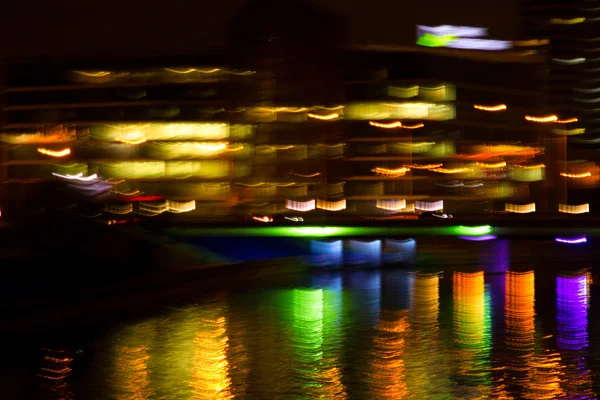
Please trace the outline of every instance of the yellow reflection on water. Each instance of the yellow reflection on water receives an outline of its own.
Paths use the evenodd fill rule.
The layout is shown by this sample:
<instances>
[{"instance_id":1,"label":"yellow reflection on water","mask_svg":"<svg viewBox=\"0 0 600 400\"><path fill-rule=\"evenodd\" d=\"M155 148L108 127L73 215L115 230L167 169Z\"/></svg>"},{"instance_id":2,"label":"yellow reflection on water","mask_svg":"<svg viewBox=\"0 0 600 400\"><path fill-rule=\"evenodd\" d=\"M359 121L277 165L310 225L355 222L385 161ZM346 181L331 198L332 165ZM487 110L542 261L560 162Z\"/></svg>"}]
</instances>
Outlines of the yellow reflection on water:
<instances>
[{"instance_id":1,"label":"yellow reflection on water","mask_svg":"<svg viewBox=\"0 0 600 400\"><path fill-rule=\"evenodd\" d=\"M406 378L409 394L407 398L422 399L428 398L443 399L454 399L450 377L450 367L445 343L441 340L439 322L439 274L418 274L409 276L409 304L411 311L411 318L410 345L407 352L406 365Z\"/></svg>"},{"instance_id":2,"label":"yellow reflection on water","mask_svg":"<svg viewBox=\"0 0 600 400\"><path fill-rule=\"evenodd\" d=\"M197 332L194 341L195 346L192 378L189 383L192 388L193 399L231 399L233 396L230 389L231 385L231 380L229 374L229 364L227 359L228 341L226 329L226 321L224 316L220 316L215 319L203 319L202 323Z\"/></svg>"},{"instance_id":3,"label":"yellow reflection on water","mask_svg":"<svg viewBox=\"0 0 600 400\"><path fill-rule=\"evenodd\" d=\"M149 373L148 362L150 358L149 353L149 345L154 330L150 324L138 324L124 329L117 337L117 344L114 349L116 358L113 373L114 373L112 381L114 389L114 396L118 399L146 399L151 397L154 393L150 380Z\"/></svg>"}]
</instances>

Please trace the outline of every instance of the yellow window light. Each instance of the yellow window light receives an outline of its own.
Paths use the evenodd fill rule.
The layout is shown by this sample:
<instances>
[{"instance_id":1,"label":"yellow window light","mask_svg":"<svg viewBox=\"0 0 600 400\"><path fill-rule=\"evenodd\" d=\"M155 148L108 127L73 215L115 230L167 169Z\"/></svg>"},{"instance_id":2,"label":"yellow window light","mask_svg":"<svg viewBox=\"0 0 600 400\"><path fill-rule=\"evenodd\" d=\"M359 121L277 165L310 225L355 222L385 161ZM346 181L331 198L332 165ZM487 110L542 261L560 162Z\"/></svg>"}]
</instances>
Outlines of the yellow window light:
<instances>
[{"instance_id":1,"label":"yellow window light","mask_svg":"<svg viewBox=\"0 0 600 400\"><path fill-rule=\"evenodd\" d=\"M587 213L590 211L589 204L587 203L585 204L579 205L575 205L559 204L558 210L562 213L573 214L580 214Z\"/></svg>"}]
</instances>

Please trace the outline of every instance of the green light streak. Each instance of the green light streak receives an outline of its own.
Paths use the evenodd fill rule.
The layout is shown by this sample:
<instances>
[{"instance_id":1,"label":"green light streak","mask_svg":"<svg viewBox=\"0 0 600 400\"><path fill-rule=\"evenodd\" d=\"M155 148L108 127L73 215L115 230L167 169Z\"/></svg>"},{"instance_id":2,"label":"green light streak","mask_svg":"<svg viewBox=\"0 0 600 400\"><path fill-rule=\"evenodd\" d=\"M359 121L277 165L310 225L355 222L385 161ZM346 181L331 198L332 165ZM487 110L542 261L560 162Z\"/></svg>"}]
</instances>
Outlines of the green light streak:
<instances>
[{"instance_id":1,"label":"green light streak","mask_svg":"<svg viewBox=\"0 0 600 400\"><path fill-rule=\"evenodd\" d=\"M484 235L488 234L492 232L492 227L489 225L477 226L469 227L460 225L462 226L456 226L452 227L456 235L466 235L475 236Z\"/></svg>"},{"instance_id":2,"label":"green light streak","mask_svg":"<svg viewBox=\"0 0 600 400\"><path fill-rule=\"evenodd\" d=\"M490 234L493 230L490 225L469 227L465 226L433 227L346 227L334 226L276 227L251 227L213 228L205 227L173 228L165 230L168 235L178 237L192 237L197 236L220 237L334 237L365 236L405 236L428 235L459 236L476 236Z\"/></svg>"},{"instance_id":3,"label":"green light streak","mask_svg":"<svg viewBox=\"0 0 600 400\"><path fill-rule=\"evenodd\" d=\"M446 47L449 43L458 38L458 37L450 35L436 35L428 33L423 34L425 35L420 36L417 40L417 44L422 46L431 47Z\"/></svg>"}]
</instances>

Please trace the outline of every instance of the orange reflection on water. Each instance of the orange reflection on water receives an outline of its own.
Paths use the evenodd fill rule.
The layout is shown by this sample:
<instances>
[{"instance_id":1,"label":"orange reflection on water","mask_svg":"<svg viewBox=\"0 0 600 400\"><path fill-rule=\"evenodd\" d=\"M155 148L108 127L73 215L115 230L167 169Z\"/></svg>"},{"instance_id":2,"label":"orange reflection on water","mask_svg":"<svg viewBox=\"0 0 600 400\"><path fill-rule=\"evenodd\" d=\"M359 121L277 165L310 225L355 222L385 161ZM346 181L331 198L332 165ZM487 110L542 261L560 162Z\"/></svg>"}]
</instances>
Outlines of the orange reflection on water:
<instances>
[{"instance_id":1,"label":"orange reflection on water","mask_svg":"<svg viewBox=\"0 0 600 400\"><path fill-rule=\"evenodd\" d=\"M489 329L490 325L489 317L486 313L484 277L483 272L464 273L455 271L453 275L454 335L454 340L458 348L458 372L464 380L463 390L468 390L470 396L489 396L491 379L490 368L490 355L491 341Z\"/></svg>"},{"instance_id":2,"label":"orange reflection on water","mask_svg":"<svg viewBox=\"0 0 600 400\"><path fill-rule=\"evenodd\" d=\"M43 349L44 354L39 374L38 375L41 380L41 385L42 393L46 399L56 399L69 400L74 398L69 383L69 377L72 370L70 366L73 360L66 350Z\"/></svg>"},{"instance_id":3,"label":"orange reflection on water","mask_svg":"<svg viewBox=\"0 0 600 400\"><path fill-rule=\"evenodd\" d=\"M149 358L148 351L148 346L144 345L135 347L131 347L126 345L117 346L117 360L115 372L115 382L117 386L116 399L148 399L153 393L150 384L148 369L148 362Z\"/></svg>"},{"instance_id":4,"label":"orange reflection on water","mask_svg":"<svg viewBox=\"0 0 600 400\"><path fill-rule=\"evenodd\" d=\"M406 381L405 370L406 344L406 335L410 328L410 324L407 310L394 311L388 310L381 310L381 319L377 334L374 340L374 345L372 369L371 375L372 379L372 390L375 398L386 399L399 399L408 397L408 387Z\"/></svg>"}]
</instances>

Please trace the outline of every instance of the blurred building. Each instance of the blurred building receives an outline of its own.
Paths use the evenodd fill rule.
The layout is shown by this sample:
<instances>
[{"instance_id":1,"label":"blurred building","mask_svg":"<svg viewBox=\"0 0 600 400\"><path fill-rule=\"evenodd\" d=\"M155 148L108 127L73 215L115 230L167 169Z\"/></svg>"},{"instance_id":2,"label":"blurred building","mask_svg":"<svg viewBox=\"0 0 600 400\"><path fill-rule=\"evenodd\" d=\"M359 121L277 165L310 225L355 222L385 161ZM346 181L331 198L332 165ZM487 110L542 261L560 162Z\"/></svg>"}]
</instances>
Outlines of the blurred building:
<instances>
[{"instance_id":1,"label":"blurred building","mask_svg":"<svg viewBox=\"0 0 600 400\"><path fill-rule=\"evenodd\" d=\"M596 138L600 133L600 109L596 106L600 101L598 85L600 78L600 58L596 57L598 34L600 26L600 8L592 6L589 1L579 0L572 1L560 0L555 1L527 0L523 3L525 15L525 31L528 37L525 43L547 46L549 62L549 102L555 112L560 115L567 115L579 118L578 128L584 128L587 134L592 134ZM540 42L539 38L547 39Z\"/></svg>"},{"instance_id":2,"label":"blurred building","mask_svg":"<svg viewBox=\"0 0 600 400\"><path fill-rule=\"evenodd\" d=\"M549 113L546 58L537 51L483 51L418 47L363 46L349 49L343 44L344 21L302 2L289 2L282 6L270 1L247 5L232 25L231 44L227 52L189 57L164 57L103 60L15 60L8 65L2 133L2 211L5 215L38 212L49 207L70 208L86 216L118 221L128 214L154 216L185 212L192 219L255 216L259 221L278 214L294 218L364 216L373 218L410 217L416 212L442 211L454 214L478 214L504 211L550 213L569 205L564 174L566 155L565 136L554 133L567 125L542 122Z\"/></svg>"}]
</instances>

